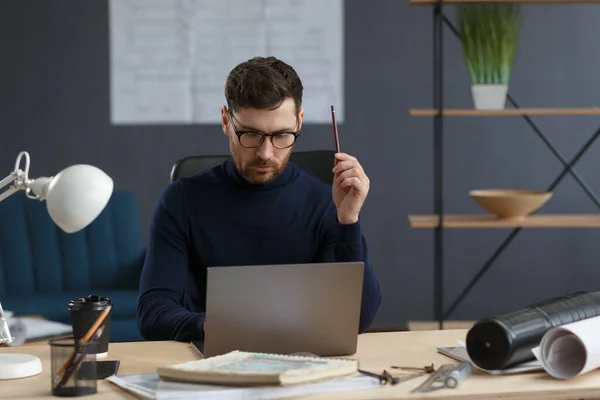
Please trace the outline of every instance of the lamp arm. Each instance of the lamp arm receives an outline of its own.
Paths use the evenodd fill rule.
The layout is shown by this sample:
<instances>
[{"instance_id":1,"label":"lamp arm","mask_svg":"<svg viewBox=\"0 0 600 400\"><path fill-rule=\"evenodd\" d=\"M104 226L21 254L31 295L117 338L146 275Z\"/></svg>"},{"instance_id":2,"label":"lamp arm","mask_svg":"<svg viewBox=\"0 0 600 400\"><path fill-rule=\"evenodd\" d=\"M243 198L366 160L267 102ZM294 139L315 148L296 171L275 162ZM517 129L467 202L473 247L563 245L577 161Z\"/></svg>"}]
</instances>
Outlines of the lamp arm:
<instances>
[{"instance_id":1,"label":"lamp arm","mask_svg":"<svg viewBox=\"0 0 600 400\"><path fill-rule=\"evenodd\" d=\"M30 157L28 152L22 151L19 154L16 160L14 170L5 178L0 181L0 190L8 185L12 184L9 188L0 193L0 201L2 201L18 191L25 190L27 197L41 200L45 197L45 193L39 193L43 186L42 184L47 182L48 178L39 178L40 181L38 185L35 185L36 180L29 179ZM24 171L20 169L21 159L25 156L25 169ZM35 195L31 195L32 188Z\"/></svg>"},{"instance_id":2,"label":"lamp arm","mask_svg":"<svg viewBox=\"0 0 600 400\"><path fill-rule=\"evenodd\" d=\"M0 189L1 189L18 179L17 175L14 172L2 180L0 182ZM0 193L0 201L1 201L7 198L19 190L15 187L17 186L12 186Z\"/></svg>"}]
</instances>

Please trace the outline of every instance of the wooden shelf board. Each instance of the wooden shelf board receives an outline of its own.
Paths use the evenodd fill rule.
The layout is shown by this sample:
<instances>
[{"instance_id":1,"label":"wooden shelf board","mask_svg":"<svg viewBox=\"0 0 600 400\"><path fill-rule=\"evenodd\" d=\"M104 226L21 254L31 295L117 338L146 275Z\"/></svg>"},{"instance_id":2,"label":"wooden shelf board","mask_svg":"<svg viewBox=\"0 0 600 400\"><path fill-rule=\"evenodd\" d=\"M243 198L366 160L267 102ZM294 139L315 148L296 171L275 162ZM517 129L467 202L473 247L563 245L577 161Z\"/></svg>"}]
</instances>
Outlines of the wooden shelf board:
<instances>
[{"instance_id":1,"label":"wooden shelf board","mask_svg":"<svg viewBox=\"0 0 600 400\"><path fill-rule=\"evenodd\" d=\"M448 116L508 116L531 115L600 115L600 108L596 107L589 108L521 108L515 109L493 110L459 109L443 109L443 115ZM411 116L434 116L439 114L439 110L435 109L410 109L409 111Z\"/></svg>"},{"instance_id":2,"label":"wooden shelf board","mask_svg":"<svg viewBox=\"0 0 600 400\"><path fill-rule=\"evenodd\" d=\"M443 3L446 4L453 4L476 3L509 3L532 4L542 5L545 4L565 4L563 5L572 4L600 4L600 0L444 0ZM433 5L437 3L437 0L409 0L410 5Z\"/></svg>"},{"instance_id":3,"label":"wooden shelf board","mask_svg":"<svg viewBox=\"0 0 600 400\"><path fill-rule=\"evenodd\" d=\"M585 228L600 227L600 214L536 214L525 217L521 219L498 219L496 216L488 214L460 214L448 215L444 216L443 223L445 228L508 228L513 227L536 228ZM439 226L437 214L429 215L409 215L409 221L412 228L435 228Z\"/></svg>"}]
</instances>

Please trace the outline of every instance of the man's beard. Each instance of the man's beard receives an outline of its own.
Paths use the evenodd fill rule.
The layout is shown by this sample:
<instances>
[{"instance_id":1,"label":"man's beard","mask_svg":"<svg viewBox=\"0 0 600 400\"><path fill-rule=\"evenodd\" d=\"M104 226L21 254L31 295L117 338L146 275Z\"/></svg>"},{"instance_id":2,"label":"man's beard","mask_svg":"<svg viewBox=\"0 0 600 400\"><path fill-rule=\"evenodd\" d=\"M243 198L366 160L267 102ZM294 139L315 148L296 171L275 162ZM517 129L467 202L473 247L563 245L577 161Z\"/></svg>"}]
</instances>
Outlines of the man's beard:
<instances>
[{"instance_id":1,"label":"man's beard","mask_svg":"<svg viewBox=\"0 0 600 400\"><path fill-rule=\"evenodd\" d=\"M247 181L254 184L266 184L271 182L279 176L285 169L291 153L290 151L279 167L275 162L262 160L257 158L248 164L244 166L241 163L241 157L235 149L231 149L234 162L237 169L244 178ZM253 167L269 167L274 168L270 171L266 172L260 172L253 169Z\"/></svg>"}]
</instances>

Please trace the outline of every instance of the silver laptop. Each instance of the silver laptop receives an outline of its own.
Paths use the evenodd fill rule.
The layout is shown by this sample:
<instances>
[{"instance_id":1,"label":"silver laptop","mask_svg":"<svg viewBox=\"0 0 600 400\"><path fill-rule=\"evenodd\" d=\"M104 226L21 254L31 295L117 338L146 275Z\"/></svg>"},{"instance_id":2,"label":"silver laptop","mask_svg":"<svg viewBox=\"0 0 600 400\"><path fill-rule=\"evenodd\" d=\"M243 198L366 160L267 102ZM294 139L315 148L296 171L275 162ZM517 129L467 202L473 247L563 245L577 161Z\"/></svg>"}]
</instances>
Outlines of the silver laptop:
<instances>
[{"instance_id":1,"label":"silver laptop","mask_svg":"<svg viewBox=\"0 0 600 400\"><path fill-rule=\"evenodd\" d=\"M234 350L285 354L300 353L310 353L320 356L337 356L350 355L356 353L361 305L364 263L360 262L328 263L214 267L208 268L207 279L206 327L205 340L200 349L205 357L223 354Z\"/></svg>"}]
</instances>

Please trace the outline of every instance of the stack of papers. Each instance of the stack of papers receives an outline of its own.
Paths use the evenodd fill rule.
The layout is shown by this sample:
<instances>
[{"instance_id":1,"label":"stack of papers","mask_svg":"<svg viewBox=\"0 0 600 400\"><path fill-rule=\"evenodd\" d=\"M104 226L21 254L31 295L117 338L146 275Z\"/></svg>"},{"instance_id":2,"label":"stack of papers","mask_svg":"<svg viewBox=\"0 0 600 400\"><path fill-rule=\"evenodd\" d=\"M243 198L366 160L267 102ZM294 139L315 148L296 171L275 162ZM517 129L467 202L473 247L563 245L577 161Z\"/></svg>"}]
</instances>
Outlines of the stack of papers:
<instances>
[{"instance_id":1,"label":"stack of papers","mask_svg":"<svg viewBox=\"0 0 600 400\"><path fill-rule=\"evenodd\" d=\"M46 320L41 318L27 317L15 317L11 311L5 311L4 312L9 329L14 341L9 346L17 346L27 341L31 341L59 336L61 335L72 334L72 325Z\"/></svg>"},{"instance_id":2,"label":"stack of papers","mask_svg":"<svg viewBox=\"0 0 600 400\"><path fill-rule=\"evenodd\" d=\"M216 399L246 399L251 400L283 398L331 392L351 391L381 387L379 380L368 376L359 376L312 383L286 386L258 386L244 387L182 383L170 381L164 381L155 373L118 376L114 375L105 379L121 388L143 399L154 400L171 400L189 398Z\"/></svg>"},{"instance_id":3,"label":"stack of papers","mask_svg":"<svg viewBox=\"0 0 600 400\"><path fill-rule=\"evenodd\" d=\"M70 334L72 333L72 325L42 319L32 318L17 318L25 325L26 340L31 340L42 339L61 335Z\"/></svg>"}]
</instances>

